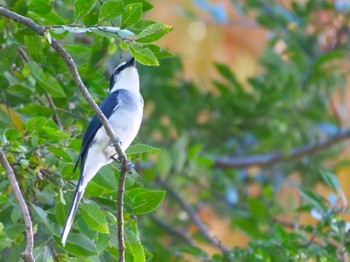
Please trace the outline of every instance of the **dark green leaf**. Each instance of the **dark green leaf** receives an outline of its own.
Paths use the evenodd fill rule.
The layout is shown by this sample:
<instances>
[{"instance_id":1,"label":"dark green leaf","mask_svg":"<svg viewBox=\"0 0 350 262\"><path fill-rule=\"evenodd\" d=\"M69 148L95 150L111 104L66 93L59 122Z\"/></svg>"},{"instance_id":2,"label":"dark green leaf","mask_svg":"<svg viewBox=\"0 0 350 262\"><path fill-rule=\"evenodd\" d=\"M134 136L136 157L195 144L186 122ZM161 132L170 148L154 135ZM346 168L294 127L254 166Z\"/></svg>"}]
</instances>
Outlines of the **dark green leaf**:
<instances>
[{"instance_id":1,"label":"dark green leaf","mask_svg":"<svg viewBox=\"0 0 350 262\"><path fill-rule=\"evenodd\" d=\"M31 90L27 88L22 85L16 84L18 85L13 85L7 88L7 92L11 95L19 98L26 99L30 99L32 92Z\"/></svg>"},{"instance_id":2,"label":"dark green leaf","mask_svg":"<svg viewBox=\"0 0 350 262\"><path fill-rule=\"evenodd\" d=\"M7 46L4 48L0 49L0 62L1 60L0 67L0 72L8 71L12 68L11 67L15 61L17 56L16 46L12 45L11 46Z\"/></svg>"},{"instance_id":3,"label":"dark green leaf","mask_svg":"<svg viewBox=\"0 0 350 262\"><path fill-rule=\"evenodd\" d=\"M66 95L64 91L58 82L53 76L48 74L44 74L43 78L39 80L40 83L43 88L44 89L54 98L62 97L66 97Z\"/></svg>"}]
</instances>

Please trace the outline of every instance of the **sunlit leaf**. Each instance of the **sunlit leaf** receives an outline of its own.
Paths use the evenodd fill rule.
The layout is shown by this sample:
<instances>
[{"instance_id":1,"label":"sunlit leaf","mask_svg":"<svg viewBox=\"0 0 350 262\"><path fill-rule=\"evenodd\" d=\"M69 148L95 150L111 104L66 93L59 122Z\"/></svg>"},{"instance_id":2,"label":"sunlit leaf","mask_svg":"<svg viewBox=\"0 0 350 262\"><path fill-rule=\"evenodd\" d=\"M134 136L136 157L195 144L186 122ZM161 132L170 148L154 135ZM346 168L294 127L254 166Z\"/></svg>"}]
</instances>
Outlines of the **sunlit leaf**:
<instances>
[{"instance_id":1,"label":"sunlit leaf","mask_svg":"<svg viewBox=\"0 0 350 262\"><path fill-rule=\"evenodd\" d=\"M94 204L87 203L83 203L82 205L81 203L81 210L84 219L91 229L103 233L109 233L108 223L107 222L106 217L99 207Z\"/></svg>"},{"instance_id":2,"label":"sunlit leaf","mask_svg":"<svg viewBox=\"0 0 350 262\"><path fill-rule=\"evenodd\" d=\"M127 46L135 59L142 64L150 66L158 66L159 64L157 59L151 50L142 46L142 45L136 43Z\"/></svg>"},{"instance_id":3,"label":"sunlit leaf","mask_svg":"<svg viewBox=\"0 0 350 262\"><path fill-rule=\"evenodd\" d=\"M140 188L136 188L129 191L128 190L128 195L132 200L133 202L132 213L138 215L145 214L151 212L157 208L163 199L165 195L165 191Z\"/></svg>"},{"instance_id":4,"label":"sunlit leaf","mask_svg":"<svg viewBox=\"0 0 350 262\"><path fill-rule=\"evenodd\" d=\"M135 38L136 41L140 43L150 43L155 41L159 39L172 30L172 27L169 26L164 24L158 23L153 23L138 34Z\"/></svg>"},{"instance_id":5,"label":"sunlit leaf","mask_svg":"<svg viewBox=\"0 0 350 262\"><path fill-rule=\"evenodd\" d=\"M99 15L99 23L117 18L117 17L123 13L123 2L118 0L108 0L102 4Z\"/></svg>"},{"instance_id":6,"label":"sunlit leaf","mask_svg":"<svg viewBox=\"0 0 350 262\"><path fill-rule=\"evenodd\" d=\"M94 7L97 1L98 0L75 0L74 4L75 10L75 21L79 20L78 19L83 17L90 13Z\"/></svg>"},{"instance_id":7,"label":"sunlit leaf","mask_svg":"<svg viewBox=\"0 0 350 262\"><path fill-rule=\"evenodd\" d=\"M122 29L127 28L131 26L140 21L142 14L142 3L135 3L125 6L121 21L121 27Z\"/></svg>"},{"instance_id":8,"label":"sunlit leaf","mask_svg":"<svg viewBox=\"0 0 350 262\"><path fill-rule=\"evenodd\" d=\"M128 155L132 155L146 153L156 153L160 151L160 148L153 147L145 144L133 144L126 150L126 154Z\"/></svg>"}]
</instances>

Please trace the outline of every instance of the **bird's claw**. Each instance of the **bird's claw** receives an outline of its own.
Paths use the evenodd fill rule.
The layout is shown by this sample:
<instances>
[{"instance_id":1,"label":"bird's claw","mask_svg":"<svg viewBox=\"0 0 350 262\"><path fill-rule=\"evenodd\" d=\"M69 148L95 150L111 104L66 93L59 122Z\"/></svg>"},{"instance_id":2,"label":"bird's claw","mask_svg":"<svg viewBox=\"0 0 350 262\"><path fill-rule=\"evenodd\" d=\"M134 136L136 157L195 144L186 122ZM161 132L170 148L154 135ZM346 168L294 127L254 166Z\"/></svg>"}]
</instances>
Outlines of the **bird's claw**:
<instances>
[{"instance_id":1,"label":"bird's claw","mask_svg":"<svg viewBox=\"0 0 350 262\"><path fill-rule=\"evenodd\" d=\"M115 139L110 141L109 145L112 146L117 145L121 147L122 145L122 143L120 139L118 138Z\"/></svg>"}]
</instances>

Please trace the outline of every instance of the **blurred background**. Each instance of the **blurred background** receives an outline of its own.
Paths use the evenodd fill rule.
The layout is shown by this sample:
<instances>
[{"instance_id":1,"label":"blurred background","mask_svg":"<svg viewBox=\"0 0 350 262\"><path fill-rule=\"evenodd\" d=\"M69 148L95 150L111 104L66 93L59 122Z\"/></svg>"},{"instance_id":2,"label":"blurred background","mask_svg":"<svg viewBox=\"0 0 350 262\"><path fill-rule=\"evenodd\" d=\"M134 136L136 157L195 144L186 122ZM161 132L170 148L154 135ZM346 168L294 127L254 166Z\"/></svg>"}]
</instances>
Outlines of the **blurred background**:
<instances>
[{"instance_id":1,"label":"blurred background","mask_svg":"<svg viewBox=\"0 0 350 262\"><path fill-rule=\"evenodd\" d=\"M168 183L173 187L172 180L187 180L178 176L184 176L192 182L177 182L182 185L176 188L191 204L195 203L198 214L208 227L211 234L230 247L246 247L257 229L252 224L262 222L259 217L265 213L275 213L274 208L280 209L275 219L285 225L294 228L304 225L316 225L321 217L309 212L294 213L296 209L306 202L299 190L306 188L327 199L333 194L320 177L321 169L332 170L336 175L346 198L350 196L348 135L340 141L308 154L284 161L273 161L265 166L253 161L269 157L271 153L279 152L287 157L307 146L312 146L347 131L349 124L349 62L349 18L350 4L346 1L233 1L217 1L195 0L190 1L154 1L154 8L146 16L173 26L173 31L158 42L177 55L181 63L182 72L176 72L178 83L171 83L177 89L172 96L181 96L183 91L179 85L195 85L195 91L208 96L199 102L194 97L183 100L193 105L199 103L197 114L192 114L183 124L188 124L186 130L179 130L176 117L172 118L163 108L152 105L149 112L158 111L158 120L164 131L155 130L152 138L163 142L171 137L174 150L185 143L200 147L195 154L203 155L230 156L234 159L243 160L248 156L257 156L247 168L235 167L229 170L216 170L207 174L196 171L192 176L186 172L173 172ZM252 199L260 199L271 193L275 196L277 207L267 205L265 209ZM196 129L209 128L199 145L194 142L199 134L189 130L193 124ZM218 248L208 244L198 243L209 255L218 252ZM174 210L165 203L165 210L159 210L166 219L168 211L179 220L182 213L173 214ZM184 103L180 99L170 110L177 115ZM152 87L146 85L144 92L150 92L146 105L153 99ZM247 219L249 212L255 213L259 221ZM221 98L227 94L221 88L230 88L231 97ZM190 225L188 229L196 235L197 227ZM154 92L162 92L167 86L161 86ZM161 67L167 67L168 62L162 61ZM210 104L211 100L217 100L217 105ZM349 215L341 214L343 218L349 219ZM156 68L151 74L158 74ZM239 92L232 89L243 88ZM215 118L216 123L210 123Z\"/></svg>"}]
</instances>

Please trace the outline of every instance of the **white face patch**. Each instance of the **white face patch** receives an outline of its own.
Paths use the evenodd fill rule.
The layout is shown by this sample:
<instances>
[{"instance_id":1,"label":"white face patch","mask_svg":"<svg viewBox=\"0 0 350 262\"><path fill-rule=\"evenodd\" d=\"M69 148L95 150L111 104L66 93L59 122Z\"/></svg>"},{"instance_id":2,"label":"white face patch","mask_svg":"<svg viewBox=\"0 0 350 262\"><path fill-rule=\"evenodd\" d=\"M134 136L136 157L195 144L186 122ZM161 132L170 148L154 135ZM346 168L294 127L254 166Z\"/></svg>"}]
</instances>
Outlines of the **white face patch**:
<instances>
[{"instance_id":1,"label":"white face patch","mask_svg":"<svg viewBox=\"0 0 350 262\"><path fill-rule=\"evenodd\" d=\"M111 88L110 92L113 92L118 89L126 89L130 91L140 92L139 91L139 78L136 67L131 66L126 68L125 68L114 76L114 84Z\"/></svg>"}]
</instances>

